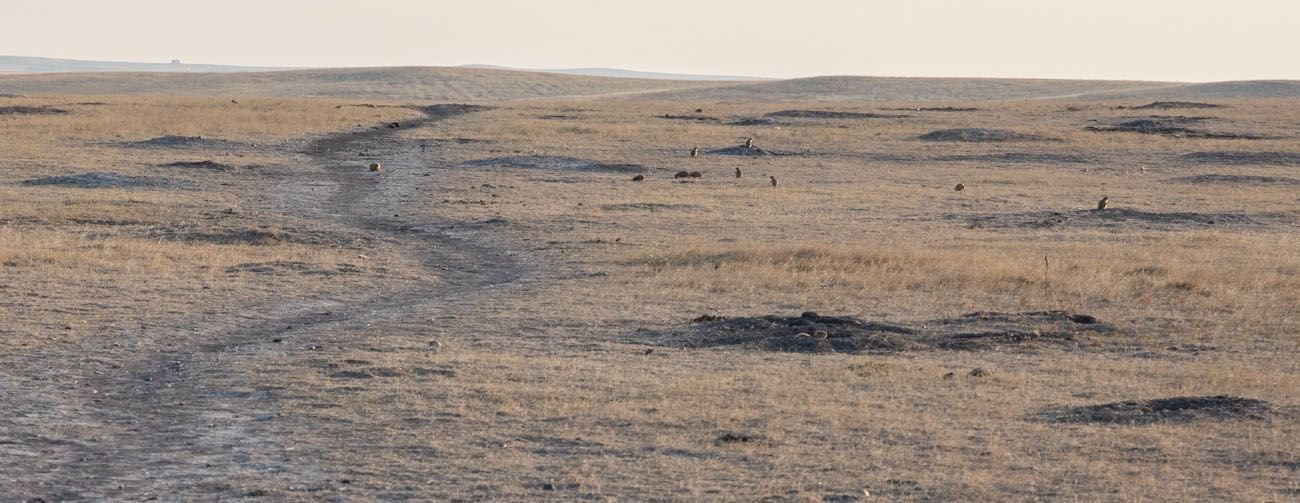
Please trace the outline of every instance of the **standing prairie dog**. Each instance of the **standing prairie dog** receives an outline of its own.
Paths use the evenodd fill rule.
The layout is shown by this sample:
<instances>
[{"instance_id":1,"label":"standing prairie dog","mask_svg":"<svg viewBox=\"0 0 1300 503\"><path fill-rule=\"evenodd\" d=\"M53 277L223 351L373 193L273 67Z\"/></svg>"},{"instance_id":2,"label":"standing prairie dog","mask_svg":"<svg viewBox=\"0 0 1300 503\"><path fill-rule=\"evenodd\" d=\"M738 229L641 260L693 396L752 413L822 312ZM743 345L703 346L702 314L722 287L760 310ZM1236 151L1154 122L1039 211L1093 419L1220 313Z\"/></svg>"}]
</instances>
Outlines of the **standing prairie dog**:
<instances>
[{"instance_id":1,"label":"standing prairie dog","mask_svg":"<svg viewBox=\"0 0 1300 503\"><path fill-rule=\"evenodd\" d=\"M697 157L699 153L699 148L697 147L693 147L690 152L690 156L693 157Z\"/></svg>"},{"instance_id":2,"label":"standing prairie dog","mask_svg":"<svg viewBox=\"0 0 1300 503\"><path fill-rule=\"evenodd\" d=\"M1108 206L1108 196L1103 196L1103 198L1099 201L1097 206L1097 210L1103 210L1107 208Z\"/></svg>"},{"instance_id":3,"label":"standing prairie dog","mask_svg":"<svg viewBox=\"0 0 1300 503\"><path fill-rule=\"evenodd\" d=\"M740 178L742 177L742 173L741 168L737 167L735 170L735 176L736 178Z\"/></svg>"},{"instance_id":4,"label":"standing prairie dog","mask_svg":"<svg viewBox=\"0 0 1300 503\"><path fill-rule=\"evenodd\" d=\"M770 176L770 184L773 188L777 187L778 183L777 179L773 176Z\"/></svg>"},{"instance_id":5,"label":"standing prairie dog","mask_svg":"<svg viewBox=\"0 0 1300 503\"><path fill-rule=\"evenodd\" d=\"M381 171L381 164L378 162L372 162L369 166L369 170L372 172L377 172Z\"/></svg>"},{"instance_id":6,"label":"standing prairie dog","mask_svg":"<svg viewBox=\"0 0 1300 503\"><path fill-rule=\"evenodd\" d=\"M747 138L744 144L745 148L752 148L753 146L753 138L751 137L752 138Z\"/></svg>"}]
</instances>

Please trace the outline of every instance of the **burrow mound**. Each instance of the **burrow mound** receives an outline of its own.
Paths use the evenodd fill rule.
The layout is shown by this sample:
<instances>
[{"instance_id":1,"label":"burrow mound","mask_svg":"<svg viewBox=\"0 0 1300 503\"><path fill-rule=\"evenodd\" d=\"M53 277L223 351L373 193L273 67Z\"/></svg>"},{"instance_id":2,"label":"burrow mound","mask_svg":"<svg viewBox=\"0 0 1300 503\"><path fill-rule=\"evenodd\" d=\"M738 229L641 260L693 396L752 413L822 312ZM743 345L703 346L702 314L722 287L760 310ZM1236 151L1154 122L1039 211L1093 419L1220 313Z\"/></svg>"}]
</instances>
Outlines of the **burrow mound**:
<instances>
[{"instance_id":1,"label":"burrow mound","mask_svg":"<svg viewBox=\"0 0 1300 503\"><path fill-rule=\"evenodd\" d=\"M231 165L220 163L210 160L205 160L201 161L178 161L159 165L165 167L181 168L202 169L217 171L231 171L236 168Z\"/></svg>"},{"instance_id":2,"label":"burrow mound","mask_svg":"<svg viewBox=\"0 0 1300 503\"><path fill-rule=\"evenodd\" d=\"M288 229L266 226L252 226L241 228L213 228L179 225L159 228L152 228L142 234L144 238L183 242L228 245L243 245L270 246L286 243L293 243L337 247L366 245L370 240L363 236L332 232L297 229Z\"/></svg>"},{"instance_id":3,"label":"burrow mound","mask_svg":"<svg viewBox=\"0 0 1300 503\"><path fill-rule=\"evenodd\" d=\"M55 186L94 189L109 188L169 188L181 186L180 182L166 178L145 176L131 176L110 172L88 172L74 175L56 176L26 180L20 183L26 186Z\"/></svg>"},{"instance_id":4,"label":"burrow mound","mask_svg":"<svg viewBox=\"0 0 1300 503\"><path fill-rule=\"evenodd\" d=\"M1248 185L1300 185L1300 179L1282 177L1247 175L1215 174L1200 175L1179 177L1168 180L1173 182L1197 184L1225 184Z\"/></svg>"},{"instance_id":5,"label":"burrow mound","mask_svg":"<svg viewBox=\"0 0 1300 503\"><path fill-rule=\"evenodd\" d=\"M1100 162L1098 158L1086 155L1024 152L1004 152L1004 153L940 156L935 160L944 161L969 161L1020 164L1062 164L1066 163L1075 164L1087 163L1091 164Z\"/></svg>"},{"instance_id":6,"label":"burrow mound","mask_svg":"<svg viewBox=\"0 0 1300 503\"><path fill-rule=\"evenodd\" d=\"M1187 423L1205 420L1263 420L1277 414L1271 404L1260 400L1222 395L1212 396L1178 397L1136 401L1128 401L1053 409L1041 413L1041 418L1053 422L1085 424L1147 425L1157 423Z\"/></svg>"},{"instance_id":7,"label":"burrow mound","mask_svg":"<svg viewBox=\"0 0 1300 503\"><path fill-rule=\"evenodd\" d=\"M495 167L533 169L542 169L612 173L644 173L649 170L644 166L635 164L605 163L569 157L557 156L524 155L526 156L509 156L469 161L463 164L469 167Z\"/></svg>"},{"instance_id":8,"label":"burrow mound","mask_svg":"<svg viewBox=\"0 0 1300 503\"><path fill-rule=\"evenodd\" d=\"M977 350L1011 346L1025 348L1046 347L1074 347L1086 343L1092 334L1115 332L1115 328L1087 315L1058 311L1019 313L976 312L954 318L935 320L912 325L889 324L851 317L825 316L810 311L797 316L722 317L707 315L696 318L687 326L679 330L655 334L645 342L667 346L700 348L730 346L771 351L805 353L878 353L889 354L907 351L940 350Z\"/></svg>"},{"instance_id":9,"label":"burrow mound","mask_svg":"<svg viewBox=\"0 0 1300 503\"><path fill-rule=\"evenodd\" d=\"M1028 228L1037 229L1063 227L1080 228L1108 228L1133 227L1157 230L1175 230L1193 227L1232 225L1259 225L1263 221L1285 215L1251 214L1216 212L1155 212L1124 208L1111 208L1103 210L1046 211L996 214L949 216L955 218L966 218L970 228Z\"/></svg>"},{"instance_id":10,"label":"burrow mound","mask_svg":"<svg viewBox=\"0 0 1300 503\"><path fill-rule=\"evenodd\" d=\"M979 111L979 108L969 107L958 107L947 106L943 107L929 107L907 108L888 108L884 110L899 111L937 112L972 112Z\"/></svg>"},{"instance_id":11,"label":"burrow mound","mask_svg":"<svg viewBox=\"0 0 1300 503\"><path fill-rule=\"evenodd\" d=\"M783 124L779 121L769 117L743 117L728 122L725 124L732 126L763 126L778 125Z\"/></svg>"},{"instance_id":12,"label":"burrow mound","mask_svg":"<svg viewBox=\"0 0 1300 503\"><path fill-rule=\"evenodd\" d=\"M1190 153L1182 156L1182 159L1202 163L1241 165L1267 165L1290 166L1300 166L1300 153L1284 152L1264 152L1256 151L1252 152L1234 151L1205 151Z\"/></svg>"},{"instance_id":13,"label":"burrow mound","mask_svg":"<svg viewBox=\"0 0 1300 503\"><path fill-rule=\"evenodd\" d=\"M764 149L756 146L748 147L742 144L737 146L715 149L706 151L706 154L732 156L788 156L809 155L804 152L785 151Z\"/></svg>"},{"instance_id":14,"label":"burrow mound","mask_svg":"<svg viewBox=\"0 0 1300 503\"><path fill-rule=\"evenodd\" d=\"M1202 124L1206 121L1217 119L1216 117L1158 116L1131 118L1112 123L1085 127L1086 130L1097 132L1126 132L1142 134L1159 135L1180 138L1228 139L1266 139L1263 135L1213 131L1202 129L1194 129L1189 126Z\"/></svg>"},{"instance_id":15,"label":"burrow mound","mask_svg":"<svg viewBox=\"0 0 1300 503\"><path fill-rule=\"evenodd\" d=\"M226 149L249 146L243 143L220 139L205 138L201 136L187 136L165 135L145 140L124 142L120 145L135 148L186 148L201 149L205 148L218 149Z\"/></svg>"},{"instance_id":16,"label":"burrow mound","mask_svg":"<svg viewBox=\"0 0 1300 503\"><path fill-rule=\"evenodd\" d=\"M1031 141L1062 141L1058 139L1044 136L1020 133L1014 131L1002 129L974 128L958 128L933 131L919 136L919 140L928 141L967 142L1008 142Z\"/></svg>"},{"instance_id":17,"label":"burrow mound","mask_svg":"<svg viewBox=\"0 0 1300 503\"><path fill-rule=\"evenodd\" d=\"M829 111L821 110L782 110L765 114L764 117L775 118L825 119L864 119L887 118L907 118L911 116L907 115L895 114L884 114L864 112Z\"/></svg>"},{"instance_id":18,"label":"burrow mound","mask_svg":"<svg viewBox=\"0 0 1300 503\"><path fill-rule=\"evenodd\" d=\"M7 115L64 115L70 113L66 110L49 106L4 106L0 108L0 116Z\"/></svg>"},{"instance_id":19,"label":"burrow mound","mask_svg":"<svg viewBox=\"0 0 1300 503\"><path fill-rule=\"evenodd\" d=\"M712 123L721 123L723 120L717 117L698 115L679 115L665 114L656 117L661 119L678 120Z\"/></svg>"},{"instance_id":20,"label":"burrow mound","mask_svg":"<svg viewBox=\"0 0 1300 503\"><path fill-rule=\"evenodd\" d=\"M436 119L442 119L479 112L492 110L495 107L480 105L451 103L447 104L437 104L417 108L430 117Z\"/></svg>"},{"instance_id":21,"label":"burrow mound","mask_svg":"<svg viewBox=\"0 0 1300 503\"><path fill-rule=\"evenodd\" d=\"M1175 101L1157 101L1145 105L1130 107L1121 106L1116 108L1121 109L1146 110L1149 109L1201 109L1224 108L1224 105L1196 102Z\"/></svg>"}]
</instances>

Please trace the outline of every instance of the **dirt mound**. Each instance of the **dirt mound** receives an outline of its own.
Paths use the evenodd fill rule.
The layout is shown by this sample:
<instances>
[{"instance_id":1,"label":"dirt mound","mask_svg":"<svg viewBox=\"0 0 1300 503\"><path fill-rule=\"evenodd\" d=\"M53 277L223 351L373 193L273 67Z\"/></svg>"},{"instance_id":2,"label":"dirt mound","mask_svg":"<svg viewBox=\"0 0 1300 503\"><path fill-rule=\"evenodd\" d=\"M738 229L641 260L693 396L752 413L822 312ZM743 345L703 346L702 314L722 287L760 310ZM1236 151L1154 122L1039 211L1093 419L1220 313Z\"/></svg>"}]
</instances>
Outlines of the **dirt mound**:
<instances>
[{"instance_id":1,"label":"dirt mound","mask_svg":"<svg viewBox=\"0 0 1300 503\"><path fill-rule=\"evenodd\" d=\"M554 156L528 155L524 156L509 156L469 161L462 165L469 167L495 167L533 169L544 169L612 173L644 173L649 170L644 166L635 164L605 163L568 157Z\"/></svg>"},{"instance_id":2,"label":"dirt mound","mask_svg":"<svg viewBox=\"0 0 1300 503\"><path fill-rule=\"evenodd\" d=\"M1143 110L1148 109L1200 109L1223 108L1223 105L1196 102L1174 101L1157 101L1146 105L1127 107L1121 106L1116 108L1123 109Z\"/></svg>"},{"instance_id":3,"label":"dirt mound","mask_svg":"<svg viewBox=\"0 0 1300 503\"><path fill-rule=\"evenodd\" d=\"M747 147L743 144L737 146L710 150L705 153L716 155L737 156L787 156L808 155L805 153L788 151L770 150L757 147Z\"/></svg>"},{"instance_id":4,"label":"dirt mound","mask_svg":"<svg viewBox=\"0 0 1300 503\"><path fill-rule=\"evenodd\" d=\"M919 136L919 140L929 141L976 142L1004 142L1027 141L1062 141L1058 139L1037 135L1025 134L1003 129L969 128L957 128L933 131Z\"/></svg>"},{"instance_id":5,"label":"dirt mound","mask_svg":"<svg viewBox=\"0 0 1300 503\"><path fill-rule=\"evenodd\" d=\"M1263 420L1275 414L1273 407L1266 401L1222 395L1216 396L1180 397L1135 401L1127 401L1050 410L1042 414L1043 419L1064 423L1146 425L1156 423L1187 423L1204 420Z\"/></svg>"},{"instance_id":6,"label":"dirt mound","mask_svg":"<svg viewBox=\"0 0 1300 503\"><path fill-rule=\"evenodd\" d=\"M5 106L0 108L0 116L7 115L62 115L70 113L66 110L47 106Z\"/></svg>"},{"instance_id":7,"label":"dirt mound","mask_svg":"<svg viewBox=\"0 0 1300 503\"><path fill-rule=\"evenodd\" d=\"M819 119L863 119L886 118L908 118L908 115L890 114L882 114L863 112L828 111L818 110L783 110L765 114L764 117L792 118Z\"/></svg>"},{"instance_id":8,"label":"dirt mound","mask_svg":"<svg viewBox=\"0 0 1300 503\"><path fill-rule=\"evenodd\" d=\"M186 136L166 135L145 140L126 142L122 143L123 146L137 148L220 148L225 149L248 146L248 144L219 139L211 139L198 136Z\"/></svg>"},{"instance_id":9,"label":"dirt mound","mask_svg":"<svg viewBox=\"0 0 1300 503\"><path fill-rule=\"evenodd\" d=\"M1230 184L1253 185L1300 185L1300 179L1282 177L1243 175L1215 174L1206 174L1173 178L1168 180L1174 182L1200 184Z\"/></svg>"},{"instance_id":10,"label":"dirt mound","mask_svg":"<svg viewBox=\"0 0 1300 503\"><path fill-rule=\"evenodd\" d=\"M945 107L931 107L909 108L889 108L884 110L897 111L908 111L931 112L972 112L979 111L979 108L967 107L955 107L947 106Z\"/></svg>"},{"instance_id":11,"label":"dirt mound","mask_svg":"<svg viewBox=\"0 0 1300 503\"><path fill-rule=\"evenodd\" d=\"M235 169L234 166L220 163L210 160L202 161L178 161L159 165L163 167L188 168L195 168L212 170L217 171L231 171Z\"/></svg>"},{"instance_id":12,"label":"dirt mound","mask_svg":"<svg viewBox=\"0 0 1300 503\"><path fill-rule=\"evenodd\" d=\"M1052 228L1056 227L1087 228L1111 228L1132 227L1159 230L1176 230L1191 227L1231 225L1259 225L1261 220L1282 215L1250 215L1238 213L1206 212L1154 212L1124 208L1111 208L1104 210L1078 210L1059 212L1046 211L968 216L959 217L968 219L970 228Z\"/></svg>"},{"instance_id":13,"label":"dirt mound","mask_svg":"<svg viewBox=\"0 0 1300 503\"><path fill-rule=\"evenodd\" d=\"M665 114L657 117L662 119L679 120L715 123L721 123L722 119L715 117L699 115L675 115Z\"/></svg>"},{"instance_id":14,"label":"dirt mound","mask_svg":"<svg viewBox=\"0 0 1300 503\"><path fill-rule=\"evenodd\" d=\"M130 176L109 172L89 172L75 175L48 177L23 181L21 184L27 186L58 186L93 189L102 188L167 188L179 186L179 182L166 178L143 176Z\"/></svg>"},{"instance_id":15,"label":"dirt mound","mask_svg":"<svg viewBox=\"0 0 1300 503\"><path fill-rule=\"evenodd\" d=\"M1213 151L1192 152L1181 157L1186 160L1203 163L1242 165L1263 165L1300 166L1300 153L1284 152L1269 152Z\"/></svg>"},{"instance_id":16,"label":"dirt mound","mask_svg":"<svg viewBox=\"0 0 1300 503\"><path fill-rule=\"evenodd\" d=\"M679 331L654 335L648 343L684 347L709 347L732 346L783 352L816 353L893 353L924 350L975 350L999 347L1077 346L1091 333L1107 333L1116 330L1091 316L1060 311L1020 313L977 312L954 318L933 320L912 326L882 323L851 317L823 316L811 311L792 317L774 315L731 318L709 315L696 318L685 328Z\"/></svg>"},{"instance_id":17,"label":"dirt mound","mask_svg":"<svg viewBox=\"0 0 1300 503\"><path fill-rule=\"evenodd\" d=\"M700 208L694 204L672 203L625 203L621 204L605 204L600 206L601 209L607 211L647 211L651 212L660 211L683 210L692 210Z\"/></svg>"},{"instance_id":18,"label":"dirt mound","mask_svg":"<svg viewBox=\"0 0 1300 503\"><path fill-rule=\"evenodd\" d=\"M456 103L446 103L442 104L431 105L417 108L434 120L444 119L467 114L491 110L495 107L488 106Z\"/></svg>"},{"instance_id":19,"label":"dirt mound","mask_svg":"<svg viewBox=\"0 0 1300 503\"><path fill-rule=\"evenodd\" d=\"M945 161L969 161L999 163L1030 164L1088 163L1099 163L1099 158L1077 154L1064 154L1021 152L1005 152L1003 153L967 155L951 155L938 157L934 160Z\"/></svg>"},{"instance_id":20,"label":"dirt mound","mask_svg":"<svg viewBox=\"0 0 1300 503\"><path fill-rule=\"evenodd\" d=\"M728 122L725 124L733 126L755 126L778 125L782 123L774 119L765 117L761 118L753 117L745 117Z\"/></svg>"},{"instance_id":21,"label":"dirt mound","mask_svg":"<svg viewBox=\"0 0 1300 503\"><path fill-rule=\"evenodd\" d=\"M1206 121L1217 119L1216 117L1158 116L1131 118L1110 124L1105 124L1097 126L1086 126L1086 130L1097 132L1126 132L1167 136L1181 138L1230 139L1265 139L1266 137L1259 135L1243 133L1220 132L1189 128L1190 125L1202 124Z\"/></svg>"}]
</instances>

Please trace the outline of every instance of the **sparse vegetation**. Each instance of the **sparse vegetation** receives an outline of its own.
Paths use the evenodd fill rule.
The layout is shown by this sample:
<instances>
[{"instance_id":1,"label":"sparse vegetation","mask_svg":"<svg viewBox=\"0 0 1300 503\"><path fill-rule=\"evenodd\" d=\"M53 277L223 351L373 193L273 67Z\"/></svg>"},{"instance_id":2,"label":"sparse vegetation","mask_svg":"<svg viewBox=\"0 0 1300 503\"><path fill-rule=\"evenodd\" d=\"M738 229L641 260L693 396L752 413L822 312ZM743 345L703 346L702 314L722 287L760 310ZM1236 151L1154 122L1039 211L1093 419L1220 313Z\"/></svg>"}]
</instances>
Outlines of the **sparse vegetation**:
<instances>
[{"instance_id":1,"label":"sparse vegetation","mask_svg":"<svg viewBox=\"0 0 1300 503\"><path fill-rule=\"evenodd\" d=\"M799 99L832 88L844 96L886 92L832 79L645 94L496 102L494 108L425 108L306 99L120 96L6 98L8 105L67 109L69 113L0 115L0 388L8 413L0 415L0 481L0 499L162 499L681 500L852 501L865 493L889 500L1284 500L1296 496L1300 409L1295 333L1300 332L1300 243L1291 160L1299 133L1295 101L1215 99L1217 123L1262 139L1095 134L1084 127L1126 120L1133 113L1098 102L984 100L989 83L924 82L949 91L944 101ZM963 128L1006 129L1059 142L920 142L924 133ZM1089 85L1026 81L1035 96L1142 90L1136 83ZM133 186L23 182L110 172ZM482 99L526 95L531 78L477 84L498 87ZM749 139L780 156L716 155ZM734 124L782 110L816 111L781 123ZM913 336L877 345L872 330ZM236 76L210 85L259 90ZM696 111L717 120L660 120ZM898 108L911 117L865 116ZM1093 210L1101 194L1112 197L1104 213ZM731 330L750 338L722 345Z\"/></svg>"}]
</instances>

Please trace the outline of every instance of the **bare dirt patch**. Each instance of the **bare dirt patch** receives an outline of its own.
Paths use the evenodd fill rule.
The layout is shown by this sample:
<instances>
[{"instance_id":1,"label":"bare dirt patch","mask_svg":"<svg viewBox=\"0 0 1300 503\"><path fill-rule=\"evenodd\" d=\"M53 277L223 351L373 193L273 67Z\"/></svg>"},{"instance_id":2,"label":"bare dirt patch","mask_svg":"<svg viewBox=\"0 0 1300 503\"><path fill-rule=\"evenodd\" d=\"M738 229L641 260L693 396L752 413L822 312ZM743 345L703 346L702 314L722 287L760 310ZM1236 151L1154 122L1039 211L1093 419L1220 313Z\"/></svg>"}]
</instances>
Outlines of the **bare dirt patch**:
<instances>
[{"instance_id":1,"label":"bare dirt patch","mask_svg":"<svg viewBox=\"0 0 1300 503\"><path fill-rule=\"evenodd\" d=\"M637 164L607 163L569 157L555 156L525 155L500 157L470 161L462 165L469 167L493 167L523 169L539 169L607 173L644 173L648 171L647 167Z\"/></svg>"},{"instance_id":2,"label":"bare dirt patch","mask_svg":"<svg viewBox=\"0 0 1300 503\"><path fill-rule=\"evenodd\" d=\"M1181 138L1222 139L1266 139L1267 137L1255 134L1213 131L1201 129L1194 129L1189 126L1202 124L1207 121L1219 119L1215 117L1163 116L1149 116L1151 117L1129 118L1112 123L1085 127L1087 131L1102 132L1125 132L1143 134L1158 135Z\"/></svg>"},{"instance_id":3,"label":"bare dirt patch","mask_svg":"<svg viewBox=\"0 0 1300 503\"><path fill-rule=\"evenodd\" d=\"M725 123L728 125L735 126L758 126L779 125L783 123L773 118L765 117L745 117Z\"/></svg>"},{"instance_id":4,"label":"bare dirt patch","mask_svg":"<svg viewBox=\"0 0 1300 503\"><path fill-rule=\"evenodd\" d=\"M957 128L933 131L919 136L919 140L928 141L961 142L1012 142L1035 141L1062 141L1058 139L1044 136L1020 133L1014 131L1002 129L974 128Z\"/></svg>"},{"instance_id":5,"label":"bare dirt patch","mask_svg":"<svg viewBox=\"0 0 1300 503\"><path fill-rule=\"evenodd\" d=\"M947 106L945 107L929 107L907 108L888 108L884 110L897 111L907 111L930 112L972 112L979 111L979 108L969 107L955 107Z\"/></svg>"},{"instance_id":6,"label":"bare dirt patch","mask_svg":"<svg viewBox=\"0 0 1300 503\"><path fill-rule=\"evenodd\" d=\"M720 123L724 121L717 117L698 115L679 115L665 114L656 117L662 119L690 121L712 123Z\"/></svg>"},{"instance_id":7,"label":"bare dirt patch","mask_svg":"<svg viewBox=\"0 0 1300 503\"><path fill-rule=\"evenodd\" d=\"M9 115L65 115L69 113L67 110L48 106L5 106L0 108L0 116Z\"/></svg>"},{"instance_id":8,"label":"bare dirt patch","mask_svg":"<svg viewBox=\"0 0 1300 503\"><path fill-rule=\"evenodd\" d=\"M202 161L178 161L159 165L163 167L202 169L217 171L231 171L236 170L234 166L217 162L210 160L204 160Z\"/></svg>"},{"instance_id":9,"label":"bare dirt patch","mask_svg":"<svg viewBox=\"0 0 1300 503\"><path fill-rule=\"evenodd\" d=\"M1158 212L1124 208L1111 208L1103 210L1046 211L979 215L961 217L968 219L970 228L1015 228L1038 229L1060 227L1083 228L1134 228L1154 230L1174 230L1210 226L1237 226L1260 225L1285 219L1286 215L1215 212Z\"/></svg>"},{"instance_id":10,"label":"bare dirt patch","mask_svg":"<svg viewBox=\"0 0 1300 503\"><path fill-rule=\"evenodd\" d=\"M62 176L55 176L26 180L20 183L25 186L56 186L92 189L115 188L173 188L183 186L181 182L167 178L146 176L135 176L123 175L113 172L88 172L82 174Z\"/></svg>"},{"instance_id":11,"label":"bare dirt patch","mask_svg":"<svg viewBox=\"0 0 1300 503\"><path fill-rule=\"evenodd\" d=\"M1157 101L1145 105L1130 107L1121 106L1117 109L1131 109L1135 110L1158 109L1162 110L1171 109L1201 109L1224 108L1224 105L1196 102L1174 101Z\"/></svg>"},{"instance_id":12,"label":"bare dirt patch","mask_svg":"<svg viewBox=\"0 0 1300 503\"><path fill-rule=\"evenodd\" d=\"M1117 402L1095 405L1080 406L1049 410L1041 414L1042 419L1054 422L1092 424L1144 425L1158 423L1189 423L1198 421L1261 420L1274 416L1276 412L1271 404L1264 401L1232 396L1207 396L1179 397L1146 400Z\"/></svg>"},{"instance_id":13,"label":"bare dirt patch","mask_svg":"<svg viewBox=\"0 0 1300 503\"><path fill-rule=\"evenodd\" d=\"M1181 183L1200 184L1258 185L1300 185L1300 179L1282 177L1247 175L1219 174L1198 175L1172 178L1168 181Z\"/></svg>"},{"instance_id":14,"label":"bare dirt patch","mask_svg":"<svg viewBox=\"0 0 1300 503\"><path fill-rule=\"evenodd\" d=\"M764 114L765 117L812 119L846 119L909 118L909 115L893 114L882 114L866 112L829 111L821 110L783 110Z\"/></svg>"},{"instance_id":15,"label":"bare dirt patch","mask_svg":"<svg viewBox=\"0 0 1300 503\"><path fill-rule=\"evenodd\" d=\"M188 136L166 135L145 140L125 142L120 145L133 148L164 148L225 149L250 146L249 144L222 139L206 138L199 136Z\"/></svg>"},{"instance_id":16,"label":"bare dirt patch","mask_svg":"<svg viewBox=\"0 0 1300 503\"><path fill-rule=\"evenodd\" d=\"M867 353L890 354L908 351L941 350L984 350L1002 347L1034 348L1049 347L1076 347L1091 343L1091 336L1116 332L1115 328L1090 315L1058 311L1016 313L976 312L953 318L935 320L909 325L876 322L853 317L823 316L811 311L795 316L772 315L734 318L706 315L695 318L689 326L677 331L654 335L645 342L668 346L698 348L731 346L771 351L805 353Z\"/></svg>"},{"instance_id":17,"label":"bare dirt patch","mask_svg":"<svg viewBox=\"0 0 1300 503\"><path fill-rule=\"evenodd\" d=\"M1254 165L1300 166L1300 153L1286 152L1238 151L1204 151L1186 154L1180 157L1185 160L1210 164Z\"/></svg>"},{"instance_id":18,"label":"bare dirt patch","mask_svg":"<svg viewBox=\"0 0 1300 503\"><path fill-rule=\"evenodd\" d=\"M1079 154L1064 154L1033 152L1003 152L990 154L974 154L941 156L934 159L941 161L968 161L1017 164L1067 164L1096 163L1100 161L1098 157Z\"/></svg>"},{"instance_id":19,"label":"bare dirt patch","mask_svg":"<svg viewBox=\"0 0 1300 503\"><path fill-rule=\"evenodd\" d=\"M744 144L736 146L709 150L705 152L713 155L736 156L791 156L810 155L805 152L786 151L766 149L755 146L747 147Z\"/></svg>"}]
</instances>

